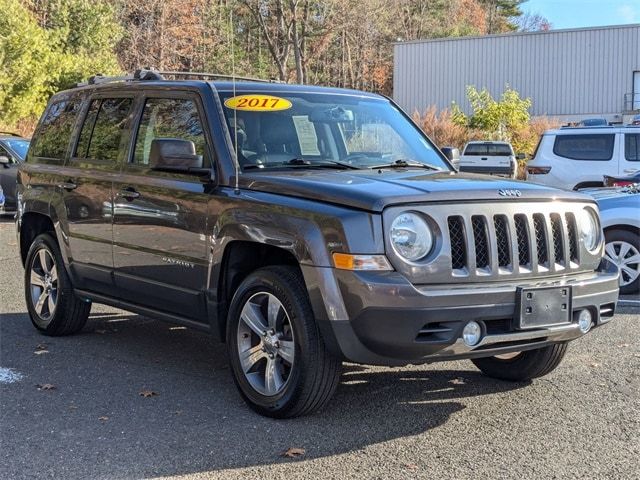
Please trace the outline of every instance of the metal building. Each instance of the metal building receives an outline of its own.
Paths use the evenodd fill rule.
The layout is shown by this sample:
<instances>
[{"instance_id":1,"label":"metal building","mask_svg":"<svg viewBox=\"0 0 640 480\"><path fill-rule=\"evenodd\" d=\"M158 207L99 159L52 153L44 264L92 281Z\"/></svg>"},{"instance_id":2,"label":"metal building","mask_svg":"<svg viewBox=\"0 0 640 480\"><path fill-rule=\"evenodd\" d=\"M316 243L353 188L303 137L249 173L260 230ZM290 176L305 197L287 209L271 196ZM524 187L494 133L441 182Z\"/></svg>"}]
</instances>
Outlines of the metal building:
<instances>
[{"instance_id":1,"label":"metal building","mask_svg":"<svg viewBox=\"0 0 640 480\"><path fill-rule=\"evenodd\" d=\"M449 38L398 43L394 47L394 98L407 112L422 111L433 104L439 109L450 107L454 101L468 114L470 108L465 92L467 84L488 89L497 99L508 85L533 101L532 116L547 115L570 121L594 117L604 117L610 122L627 122L633 114L640 113L640 25L630 25L456 38Z\"/></svg>"}]
</instances>

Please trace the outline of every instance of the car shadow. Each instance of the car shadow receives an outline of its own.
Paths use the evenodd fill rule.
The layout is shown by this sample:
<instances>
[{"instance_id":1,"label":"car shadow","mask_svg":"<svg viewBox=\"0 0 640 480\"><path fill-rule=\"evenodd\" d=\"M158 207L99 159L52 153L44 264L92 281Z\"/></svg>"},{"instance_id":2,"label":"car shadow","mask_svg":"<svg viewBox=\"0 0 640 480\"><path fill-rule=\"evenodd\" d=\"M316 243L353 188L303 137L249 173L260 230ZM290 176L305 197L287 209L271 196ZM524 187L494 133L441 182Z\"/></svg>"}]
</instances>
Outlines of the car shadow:
<instances>
[{"instance_id":1,"label":"car shadow","mask_svg":"<svg viewBox=\"0 0 640 480\"><path fill-rule=\"evenodd\" d=\"M206 334L119 311L93 314L83 332L75 336L54 338L41 336L31 326L26 313L0 315L0 364L24 375L22 382L0 386L5 438L3 444L5 459L23 456L28 443L32 471L23 473L36 476L43 470L55 477L76 478L98 477L139 478L222 470L292 461L281 456L290 447L305 448L305 460L360 450L373 444L424 433L447 422L451 416L464 409L464 398L500 393L524 386L489 379L462 362L453 367L417 366L409 369L371 368L347 364L335 397L323 412L292 420L272 420L253 413L243 402L234 385L227 364L224 346L214 343ZM54 384L54 390L43 391L35 385Z\"/></svg>"}]
</instances>

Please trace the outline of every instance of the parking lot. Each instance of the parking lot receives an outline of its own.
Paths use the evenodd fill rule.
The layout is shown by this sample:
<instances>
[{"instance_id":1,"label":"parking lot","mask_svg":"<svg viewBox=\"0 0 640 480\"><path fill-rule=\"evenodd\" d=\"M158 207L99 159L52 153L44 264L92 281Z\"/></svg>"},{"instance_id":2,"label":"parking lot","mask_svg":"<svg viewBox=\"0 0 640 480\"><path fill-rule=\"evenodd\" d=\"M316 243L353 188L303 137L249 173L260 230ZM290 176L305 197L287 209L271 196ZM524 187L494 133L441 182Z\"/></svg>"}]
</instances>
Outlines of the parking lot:
<instances>
[{"instance_id":1,"label":"parking lot","mask_svg":"<svg viewBox=\"0 0 640 480\"><path fill-rule=\"evenodd\" d=\"M232 382L223 348L200 333L103 306L94 306L89 324L79 336L59 338L42 337L32 328L24 305L22 272L12 222L5 220L0 227L0 478L210 478L504 478L637 478L640 461L640 343L636 332L640 325L640 306L627 297L611 324L574 343L562 365L552 374L531 384L513 384L485 378L468 362L394 368L373 368L347 365L339 390L327 410L313 416L279 422L258 416L245 406ZM290 459L282 453L294 447L301 455Z\"/></svg>"}]
</instances>

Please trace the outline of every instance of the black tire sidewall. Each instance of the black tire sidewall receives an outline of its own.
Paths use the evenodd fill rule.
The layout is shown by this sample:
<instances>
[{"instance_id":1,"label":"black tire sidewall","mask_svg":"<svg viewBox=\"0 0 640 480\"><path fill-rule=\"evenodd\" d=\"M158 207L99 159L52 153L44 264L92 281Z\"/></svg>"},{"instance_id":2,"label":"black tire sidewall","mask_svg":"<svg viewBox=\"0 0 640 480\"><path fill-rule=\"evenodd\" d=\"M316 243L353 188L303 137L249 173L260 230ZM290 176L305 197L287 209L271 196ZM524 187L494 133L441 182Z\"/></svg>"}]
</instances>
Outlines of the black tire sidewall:
<instances>
[{"instance_id":1,"label":"black tire sidewall","mask_svg":"<svg viewBox=\"0 0 640 480\"><path fill-rule=\"evenodd\" d=\"M315 328L315 324L309 325L313 318L308 318L310 309L306 295L300 298L300 292L292 291L285 281L276 273L269 269L260 269L248 276L237 289L232 300L229 312L227 328L227 343L230 362L234 380L242 394L252 408L260 413L268 414L280 411L285 411L293 407L303 390L305 381L303 373L308 370L312 355L314 339L310 338L309 327ZM237 343L237 332L241 311L248 298L259 292L265 292L273 294L281 302L289 317L292 327L295 344L294 364L286 385L283 391L273 396L265 396L254 390L246 378L240 364Z\"/></svg>"},{"instance_id":2,"label":"black tire sidewall","mask_svg":"<svg viewBox=\"0 0 640 480\"><path fill-rule=\"evenodd\" d=\"M626 230L616 229L605 231L605 244L616 241L622 241L631 244L640 252L640 236ZM640 276L633 282L620 288L620 292L623 294L629 294L638 293L640 290Z\"/></svg>"}]
</instances>

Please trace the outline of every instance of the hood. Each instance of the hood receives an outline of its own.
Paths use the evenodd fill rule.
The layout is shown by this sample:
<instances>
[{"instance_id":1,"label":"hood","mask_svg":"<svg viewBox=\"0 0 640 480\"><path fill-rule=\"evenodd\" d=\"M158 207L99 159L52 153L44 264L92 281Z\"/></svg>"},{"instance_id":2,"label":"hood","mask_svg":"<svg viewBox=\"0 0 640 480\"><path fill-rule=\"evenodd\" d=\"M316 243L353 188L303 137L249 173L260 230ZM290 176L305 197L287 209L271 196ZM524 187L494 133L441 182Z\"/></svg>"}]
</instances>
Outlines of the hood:
<instances>
[{"instance_id":1,"label":"hood","mask_svg":"<svg viewBox=\"0 0 640 480\"><path fill-rule=\"evenodd\" d=\"M314 170L259 172L243 173L241 184L243 188L309 199L378 212L391 205L426 202L502 201L509 202L539 200L537 201L566 200L594 201L589 197L572 191L560 190L540 185L481 175L452 172L440 172L411 169L401 170L342 170L322 171ZM502 196L499 190L517 190L520 196Z\"/></svg>"}]
</instances>

